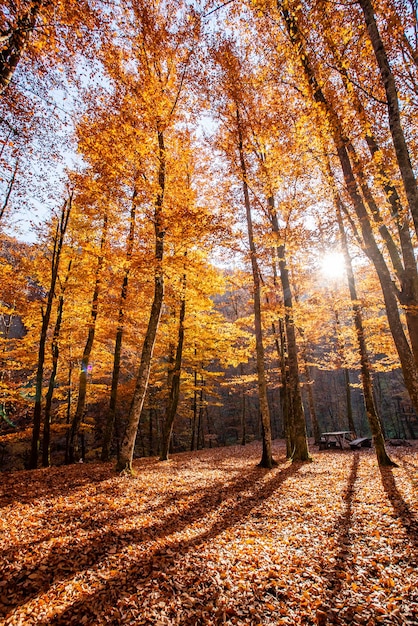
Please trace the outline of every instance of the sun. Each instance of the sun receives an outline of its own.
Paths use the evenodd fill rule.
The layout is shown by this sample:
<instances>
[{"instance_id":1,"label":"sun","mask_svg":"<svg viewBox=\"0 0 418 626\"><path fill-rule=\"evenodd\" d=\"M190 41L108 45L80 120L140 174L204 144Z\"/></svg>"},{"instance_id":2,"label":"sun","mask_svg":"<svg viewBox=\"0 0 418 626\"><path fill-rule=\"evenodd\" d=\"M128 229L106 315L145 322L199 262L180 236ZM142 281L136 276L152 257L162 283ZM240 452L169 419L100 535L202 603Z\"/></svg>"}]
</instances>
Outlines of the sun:
<instances>
[{"instance_id":1,"label":"sun","mask_svg":"<svg viewBox=\"0 0 418 626\"><path fill-rule=\"evenodd\" d=\"M340 252L330 252L325 255L322 259L320 264L321 272L323 276L330 279L335 279L342 278L346 273L344 255Z\"/></svg>"}]
</instances>

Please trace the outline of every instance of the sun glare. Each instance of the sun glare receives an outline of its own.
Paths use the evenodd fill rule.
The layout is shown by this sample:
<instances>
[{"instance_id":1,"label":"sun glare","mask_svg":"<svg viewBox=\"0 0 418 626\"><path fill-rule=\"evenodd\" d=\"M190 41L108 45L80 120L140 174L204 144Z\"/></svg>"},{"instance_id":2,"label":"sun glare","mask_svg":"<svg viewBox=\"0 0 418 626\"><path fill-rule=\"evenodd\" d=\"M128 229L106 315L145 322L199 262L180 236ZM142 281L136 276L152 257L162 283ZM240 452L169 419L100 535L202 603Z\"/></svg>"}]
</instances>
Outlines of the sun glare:
<instances>
[{"instance_id":1,"label":"sun glare","mask_svg":"<svg viewBox=\"0 0 418 626\"><path fill-rule=\"evenodd\" d=\"M342 253L338 252L332 252L325 255L322 260L321 265L321 271L324 276L330 279L335 279L343 277L345 273L345 266L344 257Z\"/></svg>"}]
</instances>

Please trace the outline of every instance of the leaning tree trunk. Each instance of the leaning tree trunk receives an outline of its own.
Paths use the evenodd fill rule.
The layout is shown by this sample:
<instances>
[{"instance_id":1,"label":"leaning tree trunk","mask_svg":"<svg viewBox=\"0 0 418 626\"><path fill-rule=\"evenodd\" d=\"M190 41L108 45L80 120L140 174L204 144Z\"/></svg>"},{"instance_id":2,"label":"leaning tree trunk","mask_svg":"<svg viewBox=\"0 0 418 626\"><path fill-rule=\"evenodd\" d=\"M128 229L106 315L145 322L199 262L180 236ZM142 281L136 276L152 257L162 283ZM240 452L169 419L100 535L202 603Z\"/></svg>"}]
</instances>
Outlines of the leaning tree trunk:
<instances>
[{"instance_id":1,"label":"leaning tree trunk","mask_svg":"<svg viewBox=\"0 0 418 626\"><path fill-rule=\"evenodd\" d=\"M186 296L185 292L186 284L186 274L183 278L182 292L179 317L178 338L176 353L173 370L170 377L171 378L170 393L163 426L162 442L160 460L163 461L168 460L169 449L175 416L177 411L180 389L180 379L182 358L184 338L184 324L186 308Z\"/></svg>"},{"instance_id":2,"label":"leaning tree trunk","mask_svg":"<svg viewBox=\"0 0 418 626\"><path fill-rule=\"evenodd\" d=\"M275 463L272 455L272 443L270 413L268 404L266 379L264 357L264 352L261 317L261 291L260 278L257 258L257 254L254 241L251 209L247 181L247 175L243 147L243 139L238 106L236 110L238 139L238 147L242 179L245 209L246 209L247 226L253 279L254 312L256 347L257 378L258 382L258 393L261 417L263 448L261 460L259 466L271 469Z\"/></svg>"},{"instance_id":3,"label":"leaning tree trunk","mask_svg":"<svg viewBox=\"0 0 418 626\"><path fill-rule=\"evenodd\" d=\"M384 466L393 466L395 465L389 457L386 451L384 438L380 419L376 407L374 399L372 381L370 371L370 366L364 332L361 308L359 303L347 240L342 218L341 207L341 201L334 191L338 225L343 252L354 319L354 324L356 332L360 359L362 384L367 418L371 429L373 440L379 465Z\"/></svg>"},{"instance_id":4,"label":"leaning tree trunk","mask_svg":"<svg viewBox=\"0 0 418 626\"><path fill-rule=\"evenodd\" d=\"M289 388L289 380L288 382L289 375L287 357L286 335L285 334L284 321L279 318L280 355L280 366L282 385L280 392L283 417L283 429L286 442L286 457L290 458L292 453L290 433L290 408L291 406Z\"/></svg>"},{"instance_id":5,"label":"leaning tree trunk","mask_svg":"<svg viewBox=\"0 0 418 626\"><path fill-rule=\"evenodd\" d=\"M418 367L418 273L413 244L409 227L409 219L403 210L401 201L396 187L390 178L384 167L385 159L378 142L371 128L367 113L351 82L343 59L333 41L329 22L326 15L326 6L322 6L320 10L324 20L324 27L323 31L329 48L333 56L333 61L342 79L346 91L358 116L364 139L368 146L375 171L375 180L381 186L390 209L393 220L396 224L402 254L403 266L391 236L380 214L379 206L374 202L371 208L373 220L378 224L379 231L387 247L396 274L401 286L397 296L404 311L411 345L417 367ZM363 169L356 156L356 173L362 181L366 178L363 173ZM367 183L363 182L362 187L367 190ZM348 144L352 152L354 152L353 146Z\"/></svg>"},{"instance_id":6,"label":"leaning tree trunk","mask_svg":"<svg viewBox=\"0 0 418 626\"><path fill-rule=\"evenodd\" d=\"M418 236L418 189L404 133L402 128L400 110L398 96L394 77L390 67L386 51L378 30L371 0L357 0L363 12L367 28L379 68L386 94L388 110L389 124L397 160L411 214L414 222L415 230Z\"/></svg>"},{"instance_id":7,"label":"leaning tree trunk","mask_svg":"<svg viewBox=\"0 0 418 626\"><path fill-rule=\"evenodd\" d=\"M164 241L165 231L163 227L162 211L163 207L166 177L166 166L164 136L163 131L158 131L159 161L158 181L159 187L154 209L155 253L154 294L147 330L145 336L141 355L141 359L134 392L128 418L126 430L121 446L120 455L116 466L118 471L132 472L132 464L137 433L141 414L147 390L151 366L151 362L159 324L164 296L164 279L162 266L164 251Z\"/></svg>"},{"instance_id":8,"label":"leaning tree trunk","mask_svg":"<svg viewBox=\"0 0 418 626\"><path fill-rule=\"evenodd\" d=\"M72 420L68 446L68 455L69 463L73 463L79 460L80 456L78 443L80 429L84 413L87 394L87 378L88 368L93 347L95 335L102 276L102 271L104 260L104 251L107 239L108 225L108 217L106 212L103 221L103 227L98 260L95 275L95 285L93 294L87 338L83 353L79 377L79 386L76 410Z\"/></svg>"},{"instance_id":9,"label":"leaning tree trunk","mask_svg":"<svg viewBox=\"0 0 418 626\"><path fill-rule=\"evenodd\" d=\"M333 61L341 77L347 93L357 114L365 141L368 146L372 159L375 171L375 180L382 188L391 211L392 217L397 228L402 256L402 260L396 245L381 215L379 205L375 201L369 188L362 164L351 142L346 139L346 147L353 162L355 173L359 181L363 196L370 209L372 217L378 226L379 232L386 246L396 275L400 284L400 289L396 289L396 295L405 314L410 342L416 365L418 368L418 273L413 244L409 227L409 220L402 208L402 204L397 190L384 167L385 160L377 140L372 131L367 113L351 82L343 59L332 38L329 21L326 14L326 7L319 5L324 24L323 32L329 48L333 56Z\"/></svg>"},{"instance_id":10,"label":"leaning tree trunk","mask_svg":"<svg viewBox=\"0 0 418 626\"><path fill-rule=\"evenodd\" d=\"M376 242L368 213L358 188L347 150L346 143L340 122L334 110L326 98L317 80L301 35L295 13L290 12L288 0L277 0L278 7L281 12L292 44L297 51L306 79L311 91L314 102L321 108L329 126L329 131L333 139L342 170L347 191L360 224L366 254L373 263L378 275L384 299L388 321L399 357L406 387L414 407L418 412L418 371L413 354L405 334L398 309L397 296L390 272Z\"/></svg>"},{"instance_id":11,"label":"leaning tree trunk","mask_svg":"<svg viewBox=\"0 0 418 626\"><path fill-rule=\"evenodd\" d=\"M101 460L105 462L110 460L111 447L113 436L115 420L121 356L125 314L124 310L128 292L128 286L130 269L129 265L131 260L133 248L135 233L136 203L137 191L135 188L132 199L130 218L130 226L127 240L126 255L126 266L121 291L119 303L118 324L115 342L114 356L110 398L109 409L106 421L102 445Z\"/></svg>"},{"instance_id":12,"label":"leaning tree trunk","mask_svg":"<svg viewBox=\"0 0 418 626\"><path fill-rule=\"evenodd\" d=\"M283 423L283 432L286 442L286 456L290 459L292 450L290 434L290 405L288 377L288 369L286 341L283 319L279 318L278 323L278 330L274 321L272 321L272 330L278 357L281 376L280 399L280 403L282 411ZM273 283L276 290L278 288L277 277L277 270L275 258L273 258L272 268L273 270ZM272 195L268 206L275 206ZM278 222L276 224L278 229Z\"/></svg>"}]
</instances>

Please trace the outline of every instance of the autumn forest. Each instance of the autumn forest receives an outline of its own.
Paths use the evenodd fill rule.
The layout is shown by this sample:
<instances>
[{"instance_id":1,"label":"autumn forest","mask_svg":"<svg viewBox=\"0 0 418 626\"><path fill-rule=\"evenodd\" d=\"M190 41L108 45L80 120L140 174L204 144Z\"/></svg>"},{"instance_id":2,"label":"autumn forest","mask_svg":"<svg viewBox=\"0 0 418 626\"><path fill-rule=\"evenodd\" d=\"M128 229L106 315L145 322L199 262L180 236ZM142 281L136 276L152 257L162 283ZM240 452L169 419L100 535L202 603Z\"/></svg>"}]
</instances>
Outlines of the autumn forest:
<instances>
[{"instance_id":1,"label":"autumn forest","mask_svg":"<svg viewBox=\"0 0 418 626\"><path fill-rule=\"evenodd\" d=\"M0 613L8 624L415 624L418 599L411 580L417 544L418 332L418 133L418 10L416 0L209 0L11 0L0 3L0 470L5 481L0 498L8 537L2 545L8 576L0 586ZM67 537L57 544L62 525Z\"/></svg>"}]
</instances>

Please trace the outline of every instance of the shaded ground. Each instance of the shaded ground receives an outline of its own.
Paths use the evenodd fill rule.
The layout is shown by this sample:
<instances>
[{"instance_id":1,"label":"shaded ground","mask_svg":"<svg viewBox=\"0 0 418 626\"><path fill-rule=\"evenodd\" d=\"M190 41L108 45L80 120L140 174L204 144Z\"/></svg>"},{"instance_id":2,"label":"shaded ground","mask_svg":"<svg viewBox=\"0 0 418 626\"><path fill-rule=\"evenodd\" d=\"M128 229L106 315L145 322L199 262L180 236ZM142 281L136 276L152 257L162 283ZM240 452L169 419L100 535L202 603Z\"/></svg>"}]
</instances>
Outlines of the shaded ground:
<instances>
[{"instance_id":1,"label":"shaded ground","mask_svg":"<svg viewBox=\"0 0 418 626\"><path fill-rule=\"evenodd\" d=\"M379 470L372 450L314 452L314 463L292 465L286 461L283 443L274 443L278 467L268 472L255 466L262 454L258 444L175 455L167 464L148 458L136 462L136 477L114 474L112 465L85 465L3 474L0 497L0 623L9 625L86 624L190 625L247 624L252 625L309 624L418 624L418 446L389 450L399 468Z\"/></svg>"}]
</instances>

